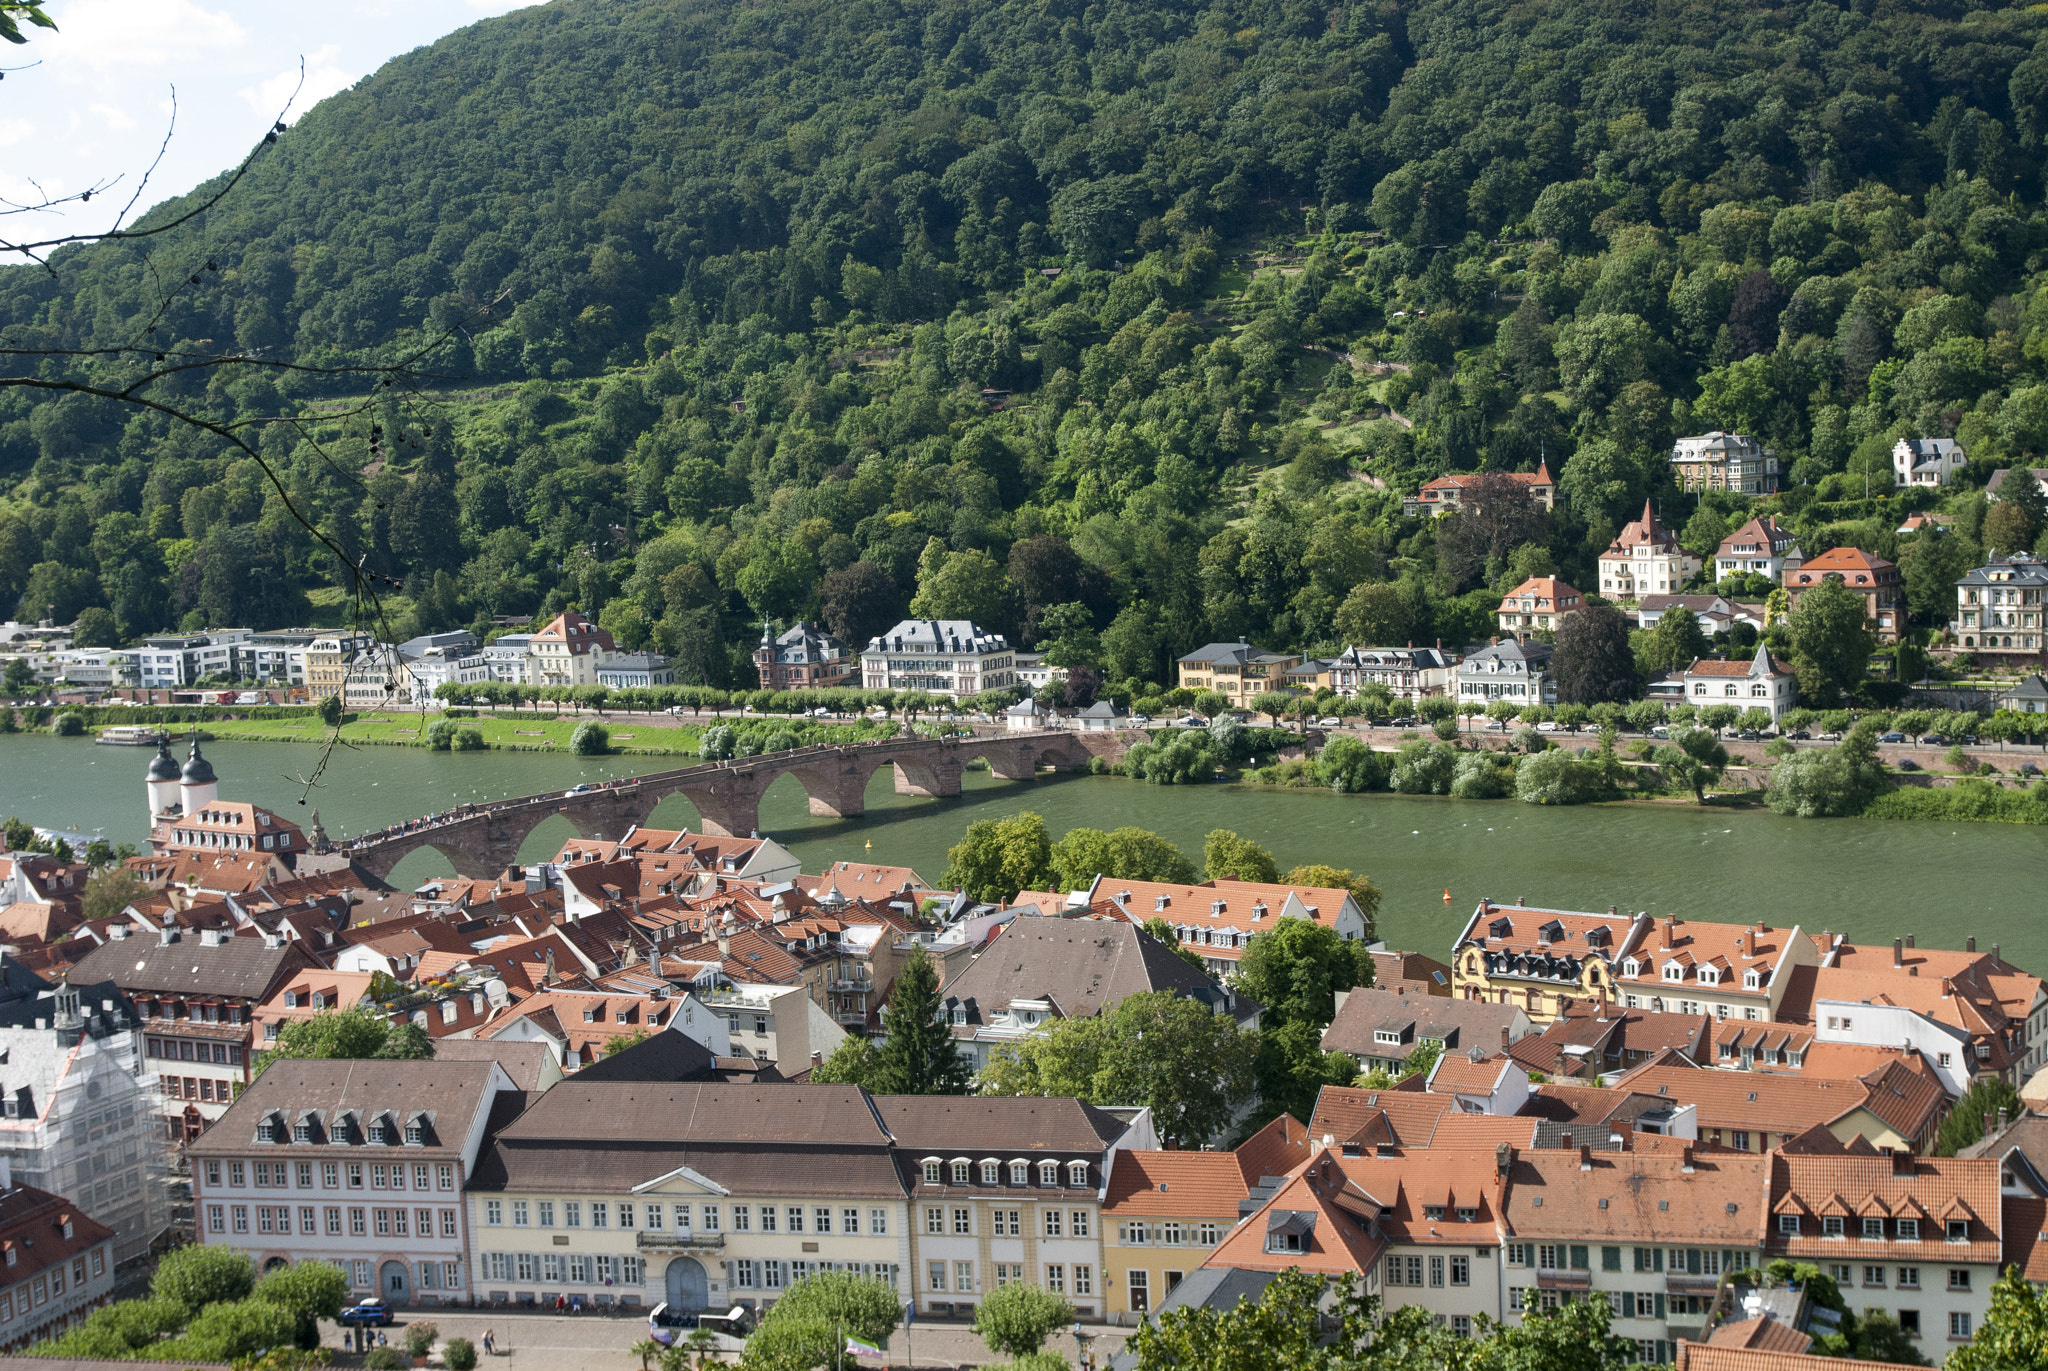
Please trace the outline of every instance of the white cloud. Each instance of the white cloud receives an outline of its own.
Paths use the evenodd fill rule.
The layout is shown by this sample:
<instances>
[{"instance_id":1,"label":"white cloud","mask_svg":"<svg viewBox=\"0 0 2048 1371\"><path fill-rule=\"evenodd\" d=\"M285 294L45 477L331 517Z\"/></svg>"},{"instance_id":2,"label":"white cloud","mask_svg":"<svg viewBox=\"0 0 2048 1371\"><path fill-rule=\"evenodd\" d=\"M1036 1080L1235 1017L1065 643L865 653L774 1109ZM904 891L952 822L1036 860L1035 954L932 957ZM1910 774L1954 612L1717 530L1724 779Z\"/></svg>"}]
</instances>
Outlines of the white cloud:
<instances>
[{"instance_id":1,"label":"white cloud","mask_svg":"<svg viewBox=\"0 0 2048 1371\"><path fill-rule=\"evenodd\" d=\"M32 122L21 119L0 119L0 147L6 147L22 141L34 132L35 126Z\"/></svg>"},{"instance_id":2,"label":"white cloud","mask_svg":"<svg viewBox=\"0 0 2048 1371\"><path fill-rule=\"evenodd\" d=\"M205 10L191 0L76 0L59 11L60 31L47 40L58 55L101 71L123 66L157 66L189 63L194 56L211 55L244 44L248 35L229 13Z\"/></svg>"},{"instance_id":3,"label":"white cloud","mask_svg":"<svg viewBox=\"0 0 2048 1371\"><path fill-rule=\"evenodd\" d=\"M353 85L357 77L335 63L341 49L336 45L327 45L305 58L304 84L293 101L290 117L295 120L324 98ZM296 64L253 86L245 87L239 92L257 114L266 118L275 116L300 83L300 68Z\"/></svg>"},{"instance_id":4,"label":"white cloud","mask_svg":"<svg viewBox=\"0 0 2048 1371\"><path fill-rule=\"evenodd\" d=\"M466 0L467 4L472 8L492 14L498 14L544 2L544 0Z\"/></svg>"},{"instance_id":5,"label":"white cloud","mask_svg":"<svg viewBox=\"0 0 2048 1371\"><path fill-rule=\"evenodd\" d=\"M111 104L99 103L90 107L93 112L99 114L109 129L122 130L137 127L137 121L129 112Z\"/></svg>"}]
</instances>

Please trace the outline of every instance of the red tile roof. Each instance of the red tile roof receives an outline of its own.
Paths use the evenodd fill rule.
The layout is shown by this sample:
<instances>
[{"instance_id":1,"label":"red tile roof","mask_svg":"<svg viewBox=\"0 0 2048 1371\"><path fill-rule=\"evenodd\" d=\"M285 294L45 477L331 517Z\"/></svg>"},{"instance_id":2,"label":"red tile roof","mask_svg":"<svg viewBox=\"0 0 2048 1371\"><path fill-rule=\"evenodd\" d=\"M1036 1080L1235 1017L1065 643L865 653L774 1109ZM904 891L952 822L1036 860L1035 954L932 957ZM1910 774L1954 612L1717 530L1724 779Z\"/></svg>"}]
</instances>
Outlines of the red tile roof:
<instances>
[{"instance_id":1,"label":"red tile roof","mask_svg":"<svg viewBox=\"0 0 2048 1371\"><path fill-rule=\"evenodd\" d=\"M1859 1259L1997 1264L2001 1260L2003 1229L1999 1189L2000 1163L1993 1158L1913 1158L1897 1156L1772 1156L1769 1206L1773 1215L1800 1214L1802 1231L1796 1236L1779 1233L1774 1221L1767 1232L1768 1251L1775 1256L1839 1259L1847 1251ZM1894 1220L1903 1216L1920 1220L1919 1241L1898 1242ZM1885 1238L1880 1241L1860 1238L1860 1218L1885 1217ZM1847 1239L1823 1237L1820 1219L1831 1215L1846 1219ZM1968 1240L1954 1243L1945 1238L1945 1223L1952 1218L1968 1222Z\"/></svg>"}]
</instances>

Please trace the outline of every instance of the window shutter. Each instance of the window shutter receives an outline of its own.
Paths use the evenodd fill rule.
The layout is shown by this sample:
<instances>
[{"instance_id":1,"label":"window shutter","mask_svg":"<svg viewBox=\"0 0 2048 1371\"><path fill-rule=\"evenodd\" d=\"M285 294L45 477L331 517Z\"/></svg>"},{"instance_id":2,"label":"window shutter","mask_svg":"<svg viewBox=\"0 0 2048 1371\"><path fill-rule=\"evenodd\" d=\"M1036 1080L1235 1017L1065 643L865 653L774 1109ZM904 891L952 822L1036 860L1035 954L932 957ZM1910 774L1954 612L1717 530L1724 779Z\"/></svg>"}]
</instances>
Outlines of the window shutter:
<instances>
[{"instance_id":1,"label":"window shutter","mask_svg":"<svg viewBox=\"0 0 2048 1371\"><path fill-rule=\"evenodd\" d=\"M1661 1273L1665 1270L1664 1261L1664 1249L1659 1247L1651 1249L1653 1261L1653 1271ZM1658 1316L1662 1318L1661 1309L1661 1295L1660 1297L1660 1312Z\"/></svg>"},{"instance_id":2,"label":"window shutter","mask_svg":"<svg viewBox=\"0 0 2048 1371\"><path fill-rule=\"evenodd\" d=\"M1572 1245L1570 1251L1571 1270L1589 1270L1589 1249L1587 1245Z\"/></svg>"},{"instance_id":3,"label":"window shutter","mask_svg":"<svg viewBox=\"0 0 2048 1371\"><path fill-rule=\"evenodd\" d=\"M1646 1252L1645 1248L1638 1246L1633 1249L1633 1269L1637 1272L1642 1272L1647 1269Z\"/></svg>"},{"instance_id":4,"label":"window shutter","mask_svg":"<svg viewBox=\"0 0 2048 1371\"><path fill-rule=\"evenodd\" d=\"M1605 1246L1603 1250L1603 1270L1617 1272L1621 1271L1621 1249L1617 1246Z\"/></svg>"},{"instance_id":5,"label":"window shutter","mask_svg":"<svg viewBox=\"0 0 2048 1371\"><path fill-rule=\"evenodd\" d=\"M1699 1249L1689 1249L1687 1255L1687 1266L1688 1274L1697 1275L1701 1274L1702 1266L1702 1255Z\"/></svg>"},{"instance_id":6,"label":"window shutter","mask_svg":"<svg viewBox=\"0 0 2048 1371\"><path fill-rule=\"evenodd\" d=\"M1654 1317L1660 1321L1666 1318L1666 1295L1662 1292L1657 1292L1654 1297Z\"/></svg>"}]
</instances>

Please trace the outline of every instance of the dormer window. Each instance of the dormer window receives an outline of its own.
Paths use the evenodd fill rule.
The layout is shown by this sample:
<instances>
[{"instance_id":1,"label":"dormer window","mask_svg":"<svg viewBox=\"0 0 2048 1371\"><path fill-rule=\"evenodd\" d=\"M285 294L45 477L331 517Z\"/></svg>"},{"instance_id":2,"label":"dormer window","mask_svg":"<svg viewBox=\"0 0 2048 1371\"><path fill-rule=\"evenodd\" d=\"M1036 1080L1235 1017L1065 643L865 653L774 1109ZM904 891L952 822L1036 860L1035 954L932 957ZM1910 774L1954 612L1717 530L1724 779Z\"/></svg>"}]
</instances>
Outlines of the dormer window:
<instances>
[{"instance_id":1,"label":"dormer window","mask_svg":"<svg viewBox=\"0 0 2048 1371\"><path fill-rule=\"evenodd\" d=\"M1085 1187L1088 1183L1088 1168L1086 1162L1076 1161L1069 1164L1068 1169L1070 1186L1077 1187Z\"/></svg>"},{"instance_id":2,"label":"dormer window","mask_svg":"<svg viewBox=\"0 0 2048 1371\"><path fill-rule=\"evenodd\" d=\"M1969 1239L1969 1221L1965 1219L1951 1219L1946 1221L1945 1227L1946 1239L1952 1243L1966 1243Z\"/></svg>"},{"instance_id":3,"label":"dormer window","mask_svg":"<svg viewBox=\"0 0 2048 1371\"><path fill-rule=\"evenodd\" d=\"M993 1186L999 1183L999 1164L993 1160L984 1160L981 1164L981 1184Z\"/></svg>"},{"instance_id":4,"label":"dormer window","mask_svg":"<svg viewBox=\"0 0 2048 1371\"><path fill-rule=\"evenodd\" d=\"M941 1183L941 1163L935 1159L926 1159L923 1164L923 1179L925 1184L936 1185Z\"/></svg>"},{"instance_id":5,"label":"dormer window","mask_svg":"<svg viewBox=\"0 0 2048 1371\"><path fill-rule=\"evenodd\" d=\"M1624 959L1623 970L1624 976L1632 978L1638 976L1641 971L1641 966L1637 959L1633 958Z\"/></svg>"},{"instance_id":6,"label":"dormer window","mask_svg":"<svg viewBox=\"0 0 2048 1371\"><path fill-rule=\"evenodd\" d=\"M1041 1163L1039 1169L1039 1184L1043 1186L1056 1186L1058 1182L1058 1163L1049 1160Z\"/></svg>"},{"instance_id":7,"label":"dormer window","mask_svg":"<svg viewBox=\"0 0 2048 1371\"><path fill-rule=\"evenodd\" d=\"M1455 1211L1457 1221L1463 1223L1476 1222L1478 1212L1476 1207L1458 1207Z\"/></svg>"},{"instance_id":8,"label":"dormer window","mask_svg":"<svg viewBox=\"0 0 2048 1371\"><path fill-rule=\"evenodd\" d=\"M964 1159L958 1159L953 1162L951 1168L951 1180L953 1184L960 1185L968 1184L970 1179L970 1163Z\"/></svg>"},{"instance_id":9,"label":"dormer window","mask_svg":"<svg viewBox=\"0 0 2048 1371\"><path fill-rule=\"evenodd\" d=\"M1762 985L1761 973L1756 970L1752 969L1745 972L1743 982L1745 990L1759 990Z\"/></svg>"},{"instance_id":10,"label":"dormer window","mask_svg":"<svg viewBox=\"0 0 2048 1371\"><path fill-rule=\"evenodd\" d=\"M407 1145L419 1145L423 1143L423 1124L418 1120L413 1120L406 1125L404 1131L404 1140Z\"/></svg>"},{"instance_id":11,"label":"dormer window","mask_svg":"<svg viewBox=\"0 0 2048 1371\"><path fill-rule=\"evenodd\" d=\"M1028 1163L1017 1159L1010 1164L1010 1184L1018 1186L1028 1185Z\"/></svg>"},{"instance_id":12,"label":"dormer window","mask_svg":"<svg viewBox=\"0 0 2048 1371\"><path fill-rule=\"evenodd\" d=\"M1708 967L1702 967L1697 976L1701 984L1710 985L1718 985L1719 975L1715 969Z\"/></svg>"},{"instance_id":13,"label":"dormer window","mask_svg":"<svg viewBox=\"0 0 2048 1371\"><path fill-rule=\"evenodd\" d=\"M312 1142L311 1128L309 1122L302 1120L294 1124L293 1135L293 1142L298 1143L308 1143Z\"/></svg>"},{"instance_id":14,"label":"dormer window","mask_svg":"<svg viewBox=\"0 0 2048 1371\"><path fill-rule=\"evenodd\" d=\"M1685 974L1684 967L1681 963L1675 961L1665 963L1662 969L1662 980L1669 982L1683 982Z\"/></svg>"},{"instance_id":15,"label":"dormer window","mask_svg":"<svg viewBox=\"0 0 2048 1371\"><path fill-rule=\"evenodd\" d=\"M1446 1206L1424 1206L1424 1219L1431 1222L1439 1222L1444 1219L1446 1212Z\"/></svg>"}]
</instances>

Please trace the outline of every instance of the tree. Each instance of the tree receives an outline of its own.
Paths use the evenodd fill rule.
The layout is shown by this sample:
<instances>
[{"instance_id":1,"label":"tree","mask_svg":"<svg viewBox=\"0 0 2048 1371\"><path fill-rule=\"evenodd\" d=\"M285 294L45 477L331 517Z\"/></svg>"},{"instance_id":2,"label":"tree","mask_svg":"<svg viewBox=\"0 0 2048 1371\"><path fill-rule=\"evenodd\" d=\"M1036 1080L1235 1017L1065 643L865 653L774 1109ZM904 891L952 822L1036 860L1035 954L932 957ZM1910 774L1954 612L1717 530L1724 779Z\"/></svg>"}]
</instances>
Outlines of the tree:
<instances>
[{"instance_id":1,"label":"tree","mask_svg":"<svg viewBox=\"0 0 2048 1371\"><path fill-rule=\"evenodd\" d=\"M601 756L610 752L609 731L605 726L593 720L585 720L577 725L570 736L570 751L576 756Z\"/></svg>"},{"instance_id":2,"label":"tree","mask_svg":"<svg viewBox=\"0 0 2048 1371\"><path fill-rule=\"evenodd\" d=\"M826 626L850 652L859 652L866 644L900 619L901 599L896 583L883 568L868 560L859 560L825 576L820 587L820 613Z\"/></svg>"},{"instance_id":3,"label":"tree","mask_svg":"<svg viewBox=\"0 0 2048 1371\"><path fill-rule=\"evenodd\" d=\"M1866 600L1837 579L1829 578L1800 594L1790 616L1796 664L1800 674L1801 696L1820 700L1825 692L1809 689L1809 677L1815 674L1841 693L1852 694L1864 679L1866 666L1877 642L1867 623Z\"/></svg>"},{"instance_id":4,"label":"tree","mask_svg":"<svg viewBox=\"0 0 2048 1371\"><path fill-rule=\"evenodd\" d=\"M840 1371L852 1371L856 1358L845 1349L848 1338L872 1345L884 1344L900 1322L901 1312L893 1283L848 1271L818 1271L797 1281L772 1305L746 1344L745 1363L772 1371L812 1371L821 1366Z\"/></svg>"},{"instance_id":5,"label":"tree","mask_svg":"<svg viewBox=\"0 0 2048 1371\"><path fill-rule=\"evenodd\" d=\"M2012 501L2002 501L1991 507L1985 519L1983 530L1986 544L1993 553L2004 556L2031 550L2041 531L2025 509Z\"/></svg>"},{"instance_id":6,"label":"tree","mask_svg":"<svg viewBox=\"0 0 2048 1371\"><path fill-rule=\"evenodd\" d=\"M1991 1288L1990 1311L1971 1342L1952 1351L1944 1364L1946 1371L2030 1371L2048 1364L2048 1291L2028 1280L2018 1266L2009 1266Z\"/></svg>"},{"instance_id":7,"label":"tree","mask_svg":"<svg viewBox=\"0 0 2048 1371\"><path fill-rule=\"evenodd\" d=\"M1072 1323L1076 1316L1074 1307L1068 1300L1037 1285L1013 1283L991 1292L975 1307L974 1328L991 1350L1012 1358L1027 1356L1039 1352L1049 1334Z\"/></svg>"},{"instance_id":8,"label":"tree","mask_svg":"<svg viewBox=\"0 0 2048 1371\"><path fill-rule=\"evenodd\" d=\"M1611 605L1591 605L1566 616L1557 630L1551 668L1561 700L1588 705L1605 701L1624 703L1634 701L1641 693L1626 616Z\"/></svg>"},{"instance_id":9,"label":"tree","mask_svg":"<svg viewBox=\"0 0 2048 1371\"><path fill-rule=\"evenodd\" d=\"M1206 963L1199 953L1183 944L1177 931L1165 918L1155 915L1144 921L1141 927L1144 933L1172 950L1175 954L1194 968L1207 974Z\"/></svg>"},{"instance_id":10,"label":"tree","mask_svg":"<svg viewBox=\"0 0 2048 1371\"><path fill-rule=\"evenodd\" d=\"M177 1302L187 1311L187 1317L210 1305L230 1303L247 1298L255 1284L253 1260L245 1253L223 1247L195 1245L177 1248L162 1258L150 1283L151 1297Z\"/></svg>"},{"instance_id":11,"label":"tree","mask_svg":"<svg viewBox=\"0 0 2048 1371\"><path fill-rule=\"evenodd\" d=\"M1278 883L1277 866L1270 852L1255 842L1228 830L1216 829L1206 835L1204 842L1204 877L1210 880L1230 879L1258 883Z\"/></svg>"},{"instance_id":12,"label":"tree","mask_svg":"<svg viewBox=\"0 0 2048 1371\"><path fill-rule=\"evenodd\" d=\"M1700 628L1696 615L1681 606L1673 606L1661 614L1650 634L1649 663L1653 669L1667 670L1682 669L1706 653L1708 645L1704 632Z\"/></svg>"},{"instance_id":13,"label":"tree","mask_svg":"<svg viewBox=\"0 0 2048 1371\"><path fill-rule=\"evenodd\" d=\"M1049 851L1055 889L1076 890L1088 887L1097 875L1112 879L1192 884L1195 869L1178 847L1153 832L1127 825L1108 832L1086 827L1071 829Z\"/></svg>"},{"instance_id":14,"label":"tree","mask_svg":"<svg viewBox=\"0 0 2048 1371\"><path fill-rule=\"evenodd\" d=\"M1319 863L1297 865L1281 877L1280 884L1297 887L1344 890L1350 894L1364 919L1365 927L1360 939L1361 945L1374 941L1376 936L1376 917L1384 893L1367 877L1346 869ZM1371 963L1368 957L1361 965L1362 985L1371 985Z\"/></svg>"},{"instance_id":15,"label":"tree","mask_svg":"<svg viewBox=\"0 0 2048 1371\"><path fill-rule=\"evenodd\" d=\"M309 1260L270 1272L254 1287L253 1298L278 1306L293 1318L298 1347L311 1349L319 1346L318 1320L334 1318L351 1295L349 1275L337 1263Z\"/></svg>"},{"instance_id":16,"label":"tree","mask_svg":"<svg viewBox=\"0 0 2048 1371\"><path fill-rule=\"evenodd\" d=\"M1391 582L1360 583L1348 593L1335 614L1336 629L1343 642L1358 646L1372 646L1405 643L1414 636L1417 615L1413 603L1398 584Z\"/></svg>"},{"instance_id":17,"label":"tree","mask_svg":"<svg viewBox=\"0 0 2048 1371\"><path fill-rule=\"evenodd\" d=\"M1053 879L1052 848L1043 817L1030 810L999 819L979 820L969 825L960 842L950 849L941 884L963 891L975 900L991 902L1007 900L1021 890L1043 888Z\"/></svg>"},{"instance_id":18,"label":"tree","mask_svg":"<svg viewBox=\"0 0 2048 1371\"><path fill-rule=\"evenodd\" d=\"M1694 794L1696 803L1704 804L1704 790L1720 778L1729 762L1729 755L1712 730L1690 729L1673 734L1671 743L1655 749L1651 757L1672 784L1682 786Z\"/></svg>"},{"instance_id":19,"label":"tree","mask_svg":"<svg viewBox=\"0 0 2048 1371\"><path fill-rule=\"evenodd\" d=\"M322 723L329 728L335 728L340 725L343 715L343 701L339 694L322 696L317 706L316 711Z\"/></svg>"},{"instance_id":20,"label":"tree","mask_svg":"<svg viewBox=\"0 0 2048 1371\"><path fill-rule=\"evenodd\" d=\"M947 1023L942 1022L937 971L922 946L914 947L890 990L884 1017L885 1038L875 1052L869 1089L883 1094L956 1095L968 1093L972 1071L956 1046Z\"/></svg>"},{"instance_id":21,"label":"tree","mask_svg":"<svg viewBox=\"0 0 2048 1371\"><path fill-rule=\"evenodd\" d=\"M607 1057L617 1054L646 1041L653 1034L649 1029L642 1027L613 1037L603 1045L601 1055Z\"/></svg>"},{"instance_id":22,"label":"tree","mask_svg":"<svg viewBox=\"0 0 2048 1371\"><path fill-rule=\"evenodd\" d=\"M1849 731L1838 745L1829 749L1801 749L1772 767L1765 801L1774 812L1802 817L1837 817L1857 814L1893 784L1876 754L1874 729L1860 726Z\"/></svg>"},{"instance_id":23,"label":"tree","mask_svg":"<svg viewBox=\"0 0 2048 1371\"><path fill-rule=\"evenodd\" d=\"M1254 934L1243 953L1239 966L1238 985L1266 1008L1262 1022L1270 1028L1299 1022L1321 1029L1335 1017L1335 992L1372 982L1372 963L1364 942L1346 941L1330 926L1304 918L1280 918L1270 929Z\"/></svg>"},{"instance_id":24,"label":"tree","mask_svg":"<svg viewBox=\"0 0 2048 1371\"><path fill-rule=\"evenodd\" d=\"M432 1042L426 1031L410 1021L395 1024L371 1008L358 1007L321 1010L309 1018L284 1024L274 1045L258 1055L254 1068L259 1075L271 1062L281 1059L355 1059L406 1060L431 1058L433 1054Z\"/></svg>"},{"instance_id":25,"label":"tree","mask_svg":"<svg viewBox=\"0 0 2048 1371\"><path fill-rule=\"evenodd\" d=\"M232 1362L261 1351L294 1342L298 1334L298 1322L292 1310L278 1303L253 1298L232 1302L210 1304L196 1311L181 1336L153 1350L156 1356L180 1360Z\"/></svg>"},{"instance_id":26,"label":"tree","mask_svg":"<svg viewBox=\"0 0 2048 1371\"><path fill-rule=\"evenodd\" d=\"M917 592L909 607L913 617L948 620L968 620L986 632L1002 632L1010 623L1010 586L1002 568L984 549L972 548L967 551L944 553L928 571L921 566Z\"/></svg>"},{"instance_id":27,"label":"tree","mask_svg":"<svg viewBox=\"0 0 2048 1371\"><path fill-rule=\"evenodd\" d=\"M2022 1117L2025 1111L2015 1087L2001 1078L1987 1075L1976 1077L1939 1125L1935 1150L1937 1156L1952 1156L1987 1136L1987 1127L1994 1129L2001 1112L2007 1120Z\"/></svg>"},{"instance_id":28,"label":"tree","mask_svg":"<svg viewBox=\"0 0 2048 1371\"><path fill-rule=\"evenodd\" d=\"M839 1083L867 1086L872 1079L878 1058L878 1050L872 1040L849 1034L831 1054L811 1070L810 1080L816 1084Z\"/></svg>"},{"instance_id":29,"label":"tree","mask_svg":"<svg viewBox=\"0 0 2048 1371\"><path fill-rule=\"evenodd\" d=\"M1044 1030L998 1048L981 1079L982 1093L996 1095L1068 1096L1099 1104L1147 1104L1161 1135L1179 1146L1194 1147L1220 1136L1255 1090L1256 1034L1241 1029L1229 1015L1217 1014L1200 1001L1166 992L1143 992L1128 997L1098 1017L1059 1019Z\"/></svg>"},{"instance_id":30,"label":"tree","mask_svg":"<svg viewBox=\"0 0 2048 1371\"><path fill-rule=\"evenodd\" d=\"M24 657L16 657L9 660L0 676L0 686L8 696L18 699L29 695L35 688L35 672Z\"/></svg>"}]
</instances>

